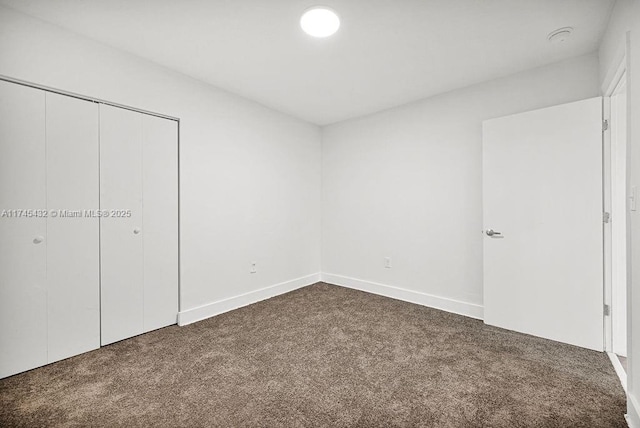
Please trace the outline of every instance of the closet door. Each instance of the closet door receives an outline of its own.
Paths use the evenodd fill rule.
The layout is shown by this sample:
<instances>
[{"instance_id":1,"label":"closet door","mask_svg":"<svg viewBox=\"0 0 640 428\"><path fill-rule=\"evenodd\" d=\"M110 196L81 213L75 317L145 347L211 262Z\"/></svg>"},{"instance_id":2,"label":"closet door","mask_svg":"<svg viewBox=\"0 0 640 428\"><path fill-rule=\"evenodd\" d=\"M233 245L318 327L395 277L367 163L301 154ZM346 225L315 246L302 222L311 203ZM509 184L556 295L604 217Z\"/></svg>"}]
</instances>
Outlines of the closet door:
<instances>
[{"instance_id":1,"label":"closet door","mask_svg":"<svg viewBox=\"0 0 640 428\"><path fill-rule=\"evenodd\" d=\"M47 364L47 318L46 263L46 218L34 212L21 213L11 210L46 210L45 120L45 95L43 91L11 83L0 81L0 377L4 377L42 365Z\"/></svg>"},{"instance_id":2,"label":"closet door","mask_svg":"<svg viewBox=\"0 0 640 428\"><path fill-rule=\"evenodd\" d=\"M48 362L52 362L98 348L100 343L99 260L99 218L90 216L99 206L98 106L94 103L46 92L46 139L47 205L50 211L47 223L48 350Z\"/></svg>"},{"instance_id":3,"label":"closet door","mask_svg":"<svg viewBox=\"0 0 640 428\"><path fill-rule=\"evenodd\" d=\"M144 232L142 210L142 114L124 109L100 105L100 210L109 215L101 218L101 341L104 345L143 333L143 236Z\"/></svg>"},{"instance_id":4,"label":"closet door","mask_svg":"<svg viewBox=\"0 0 640 428\"><path fill-rule=\"evenodd\" d=\"M148 115L143 115L143 175L144 270L144 332L167 326L176 323L178 308L178 135L177 122Z\"/></svg>"}]
</instances>

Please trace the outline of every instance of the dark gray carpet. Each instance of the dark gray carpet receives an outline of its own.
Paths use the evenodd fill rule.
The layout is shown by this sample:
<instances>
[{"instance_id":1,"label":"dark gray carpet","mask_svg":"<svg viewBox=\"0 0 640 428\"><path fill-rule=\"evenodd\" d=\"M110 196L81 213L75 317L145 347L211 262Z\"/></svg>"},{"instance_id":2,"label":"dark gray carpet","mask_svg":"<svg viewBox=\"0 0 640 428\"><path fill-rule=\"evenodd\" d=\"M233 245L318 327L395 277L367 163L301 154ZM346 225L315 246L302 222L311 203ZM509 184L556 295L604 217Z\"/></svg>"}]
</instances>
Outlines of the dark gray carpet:
<instances>
[{"instance_id":1,"label":"dark gray carpet","mask_svg":"<svg viewBox=\"0 0 640 428\"><path fill-rule=\"evenodd\" d=\"M605 354L485 326L479 321L387 298L325 284L318 284L185 327L165 328L0 381L0 427L80 426L289 427L333 426L344 427L624 427L625 395Z\"/></svg>"}]
</instances>

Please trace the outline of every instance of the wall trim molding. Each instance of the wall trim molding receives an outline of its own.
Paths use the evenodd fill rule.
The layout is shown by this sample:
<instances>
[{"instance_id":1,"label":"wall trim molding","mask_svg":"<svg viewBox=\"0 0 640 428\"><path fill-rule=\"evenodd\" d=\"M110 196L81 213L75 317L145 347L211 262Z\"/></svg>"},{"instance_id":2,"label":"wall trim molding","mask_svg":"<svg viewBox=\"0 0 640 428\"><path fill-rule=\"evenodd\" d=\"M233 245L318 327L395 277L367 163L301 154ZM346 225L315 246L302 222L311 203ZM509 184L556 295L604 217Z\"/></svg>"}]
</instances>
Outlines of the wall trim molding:
<instances>
[{"instance_id":1,"label":"wall trim molding","mask_svg":"<svg viewBox=\"0 0 640 428\"><path fill-rule=\"evenodd\" d=\"M612 352L606 352L618 377L626 394L627 392L627 375L621 363L616 354Z\"/></svg>"},{"instance_id":2,"label":"wall trim molding","mask_svg":"<svg viewBox=\"0 0 640 428\"><path fill-rule=\"evenodd\" d=\"M406 289L359 279L334 274L322 273L321 276L322 281L327 283L354 289L400 300L445 311L481 320L483 320L483 316L484 306L480 305Z\"/></svg>"},{"instance_id":3,"label":"wall trim molding","mask_svg":"<svg viewBox=\"0 0 640 428\"><path fill-rule=\"evenodd\" d=\"M200 306L182 311L178 312L178 326L184 326L199 321L267 299L319 282L321 277L321 273L316 273L308 276L298 278L270 286L239 295L213 302Z\"/></svg>"},{"instance_id":4,"label":"wall trim molding","mask_svg":"<svg viewBox=\"0 0 640 428\"><path fill-rule=\"evenodd\" d=\"M320 281L335 285L358 290L441 310L477 319L483 320L483 306L476 304L392 286L335 274L323 273L316 273L263 288L182 311L178 313L178 325L183 326L193 323L261 301L301 288L314 284Z\"/></svg>"},{"instance_id":5,"label":"wall trim molding","mask_svg":"<svg viewBox=\"0 0 640 428\"><path fill-rule=\"evenodd\" d=\"M625 417L630 428L640 428L640 406L638 402L633 395L627 393L627 414Z\"/></svg>"}]
</instances>

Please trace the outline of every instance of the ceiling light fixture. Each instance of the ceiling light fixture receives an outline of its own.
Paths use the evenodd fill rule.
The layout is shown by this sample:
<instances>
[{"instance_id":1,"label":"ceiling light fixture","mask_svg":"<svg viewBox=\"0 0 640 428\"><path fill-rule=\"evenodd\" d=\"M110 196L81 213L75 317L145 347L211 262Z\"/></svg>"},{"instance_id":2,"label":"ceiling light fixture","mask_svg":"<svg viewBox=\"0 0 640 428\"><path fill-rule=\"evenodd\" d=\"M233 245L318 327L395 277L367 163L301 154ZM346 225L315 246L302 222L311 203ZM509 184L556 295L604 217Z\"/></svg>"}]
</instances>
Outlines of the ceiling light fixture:
<instances>
[{"instance_id":1,"label":"ceiling light fixture","mask_svg":"<svg viewBox=\"0 0 640 428\"><path fill-rule=\"evenodd\" d=\"M550 42L555 44L558 43L562 43L566 41L571 35L573 31L573 27L564 27L556 30L548 34L547 38Z\"/></svg>"},{"instance_id":2,"label":"ceiling light fixture","mask_svg":"<svg viewBox=\"0 0 640 428\"><path fill-rule=\"evenodd\" d=\"M332 35L340 28L340 20L337 14L332 10L328 8L320 6L316 6L305 11L300 20L300 26L306 33L314 37L321 38L327 37Z\"/></svg>"}]
</instances>

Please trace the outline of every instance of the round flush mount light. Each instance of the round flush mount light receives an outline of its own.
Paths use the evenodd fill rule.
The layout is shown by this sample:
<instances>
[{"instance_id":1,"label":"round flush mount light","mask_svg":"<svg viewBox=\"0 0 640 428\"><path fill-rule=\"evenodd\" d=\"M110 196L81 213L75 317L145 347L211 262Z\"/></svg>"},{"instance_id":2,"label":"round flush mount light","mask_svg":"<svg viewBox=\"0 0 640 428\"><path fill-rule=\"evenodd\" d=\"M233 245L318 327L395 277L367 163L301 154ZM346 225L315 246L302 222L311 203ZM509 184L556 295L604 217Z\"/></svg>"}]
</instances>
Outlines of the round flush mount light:
<instances>
[{"instance_id":1,"label":"round flush mount light","mask_svg":"<svg viewBox=\"0 0 640 428\"><path fill-rule=\"evenodd\" d=\"M340 28L340 20L337 14L332 10L326 7L320 6L316 6L305 11L300 20L300 26L306 33L314 37L321 38L327 37L332 35Z\"/></svg>"},{"instance_id":2,"label":"round flush mount light","mask_svg":"<svg viewBox=\"0 0 640 428\"><path fill-rule=\"evenodd\" d=\"M570 37L573 32L573 27L563 27L549 33L547 37L550 42L555 44L564 42Z\"/></svg>"}]
</instances>

